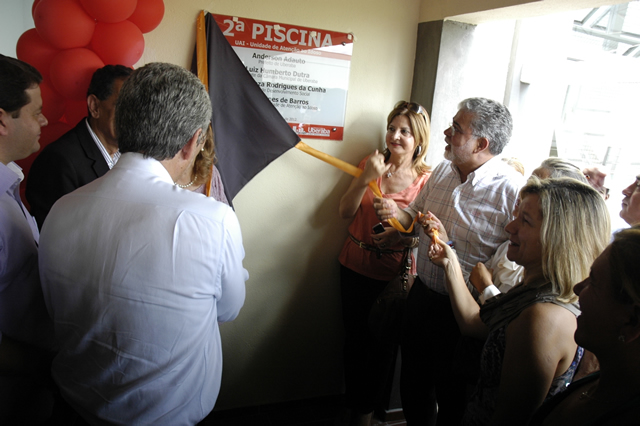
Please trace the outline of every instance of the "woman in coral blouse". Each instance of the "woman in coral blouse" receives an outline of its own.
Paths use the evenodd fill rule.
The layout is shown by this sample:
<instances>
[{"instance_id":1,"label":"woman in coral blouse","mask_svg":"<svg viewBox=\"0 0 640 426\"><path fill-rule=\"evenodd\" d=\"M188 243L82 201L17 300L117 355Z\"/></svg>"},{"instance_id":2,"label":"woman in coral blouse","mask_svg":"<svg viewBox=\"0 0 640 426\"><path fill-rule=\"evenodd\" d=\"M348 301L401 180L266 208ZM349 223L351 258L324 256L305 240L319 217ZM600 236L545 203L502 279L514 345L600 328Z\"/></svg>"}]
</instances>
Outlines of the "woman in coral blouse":
<instances>
[{"instance_id":1,"label":"woman in coral blouse","mask_svg":"<svg viewBox=\"0 0 640 426\"><path fill-rule=\"evenodd\" d=\"M342 307L345 330L344 361L347 408L351 409L351 425L369 425L375 405L381 401L385 384L389 376L396 347L378 342L369 333L368 316L372 305L389 281L397 275L400 270L404 254L419 245L417 237L402 234L385 224L383 232L375 233L373 227L379 223L373 207L373 194L367 183L376 181L384 196L392 199L402 208L408 206L418 194L430 175L429 168L424 161L429 142L429 118L423 107L418 104L400 101L387 117L386 148L382 154L376 151L361 161L359 166L364 172L355 178L341 200L339 210L342 218L354 218L349 228L349 235L340 254Z\"/></svg>"}]
</instances>

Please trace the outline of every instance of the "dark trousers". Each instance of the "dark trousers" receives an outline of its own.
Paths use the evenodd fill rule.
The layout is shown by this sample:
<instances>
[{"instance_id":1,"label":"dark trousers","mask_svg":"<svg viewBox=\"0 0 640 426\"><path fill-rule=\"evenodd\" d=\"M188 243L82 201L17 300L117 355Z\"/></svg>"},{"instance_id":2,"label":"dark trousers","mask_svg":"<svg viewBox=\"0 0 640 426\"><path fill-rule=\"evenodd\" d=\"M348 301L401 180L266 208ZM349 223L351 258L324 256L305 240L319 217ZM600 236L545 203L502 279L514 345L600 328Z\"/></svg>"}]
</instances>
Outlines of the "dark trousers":
<instances>
[{"instance_id":1,"label":"dark trousers","mask_svg":"<svg viewBox=\"0 0 640 426\"><path fill-rule=\"evenodd\" d=\"M398 349L393 345L379 343L372 336L369 330L368 321L369 312L373 304L386 285L387 281L374 280L359 274L341 265L340 272L343 322L345 329L344 358L345 392L346 406L359 413L365 414L373 411L376 406L382 402L385 387L392 372L394 358Z\"/></svg>"},{"instance_id":2,"label":"dark trousers","mask_svg":"<svg viewBox=\"0 0 640 426\"><path fill-rule=\"evenodd\" d=\"M441 295L429 289L417 278L407 298L406 321L401 343L402 354L401 389L402 406L408 425L431 425L454 426L460 423L466 403L466 381L453 362L460 334L448 296Z\"/></svg>"}]
</instances>

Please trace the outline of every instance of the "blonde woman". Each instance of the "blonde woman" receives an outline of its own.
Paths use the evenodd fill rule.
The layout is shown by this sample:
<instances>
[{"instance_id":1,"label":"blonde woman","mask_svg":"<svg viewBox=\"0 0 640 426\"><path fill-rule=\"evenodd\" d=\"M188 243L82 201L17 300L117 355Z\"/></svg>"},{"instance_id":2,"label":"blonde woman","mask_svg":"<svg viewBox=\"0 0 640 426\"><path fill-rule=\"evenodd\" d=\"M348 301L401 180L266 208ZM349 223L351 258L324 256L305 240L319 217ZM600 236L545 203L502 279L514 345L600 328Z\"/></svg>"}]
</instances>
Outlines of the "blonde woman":
<instances>
[{"instance_id":1,"label":"blonde woman","mask_svg":"<svg viewBox=\"0 0 640 426\"><path fill-rule=\"evenodd\" d=\"M480 263L473 268L469 280L480 294L479 301L482 305L487 300L500 293L505 293L522 281L522 267L509 260L506 255L509 244L506 240L498 249L489 261L484 264ZM542 162L540 166L533 171L532 175L541 179L567 177L576 179L584 183L589 183L580 169L568 161L555 157L550 157ZM520 171L518 163L512 158L505 161L513 167Z\"/></svg>"},{"instance_id":2,"label":"blonde woman","mask_svg":"<svg viewBox=\"0 0 640 426\"><path fill-rule=\"evenodd\" d=\"M612 243L593 263L590 276L575 286L574 291L578 295L582 313L578 318L575 339L577 343L596 354L600 362L600 371L572 384L566 391L550 400L535 415L531 425L591 426L596 425L608 426L637 425L640 417L640 337L640 225L616 233Z\"/></svg>"},{"instance_id":3,"label":"blonde woman","mask_svg":"<svg viewBox=\"0 0 640 426\"><path fill-rule=\"evenodd\" d=\"M533 175L520 193L521 200L516 219L505 228L510 235L510 244L507 253L509 259L524 267L524 280L506 294L495 296L480 308L466 287L455 252L443 242L431 245L429 254L434 263L444 268L447 276L447 284L455 316L462 333L478 338L487 339L483 349L480 375L474 394L466 409L463 424L469 425L502 424L526 424L533 413L545 399L565 389L571 381L583 352L572 339L579 310L575 304L577 298L573 291L573 285L587 277L591 263L604 250L610 237L609 215L603 199L600 194L588 185L570 178L540 180Z\"/></svg>"},{"instance_id":4,"label":"blonde woman","mask_svg":"<svg viewBox=\"0 0 640 426\"><path fill-rule=\"evenodd\" d=\"M401 235L397 230L386 226L377 234L372 228L380 223L373 208L374 195L368 187L369 182L375 180L386 197L394 199L402 207L409 205L425 184L430 174L428 168L423 159L429 145L429 118L423 107L416 103L400 101L387 117L386 145L387 149L382 153L375 152L361 161L359 167L364 170L360 177L355 178L341 200L339 210L341 217L354 219L349 227L349 235L338 258L341 264L341 287L343 320L345 328L344 363L346 390L346 406L352 410L351 425L369 425L375 405L380 402L396 347L376 342L369 331L367 319L372 305L378 295L386 285L400 270L404 252L416 247L418 243L417 237Z\"/></svg>"}]
</instances>

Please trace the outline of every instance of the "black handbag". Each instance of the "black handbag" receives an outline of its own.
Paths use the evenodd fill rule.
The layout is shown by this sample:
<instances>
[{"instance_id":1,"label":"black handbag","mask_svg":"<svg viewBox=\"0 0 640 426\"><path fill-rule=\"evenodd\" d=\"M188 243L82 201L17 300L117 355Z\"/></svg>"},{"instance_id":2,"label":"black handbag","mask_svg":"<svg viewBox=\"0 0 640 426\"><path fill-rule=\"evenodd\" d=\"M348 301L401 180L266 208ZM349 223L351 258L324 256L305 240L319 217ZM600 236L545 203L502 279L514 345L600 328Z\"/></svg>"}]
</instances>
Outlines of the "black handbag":
<instances>
[{"instance_id":1,"label":"black handbag","mask_svg":"<svg viewBox=\"0 0 640 426\"><path fill-rule=\"evenodd\" d=\"M387 284L383 291L379 294L370 310L368 320L370 331L373 337L383 343L398 344L400 340L404 317L406 299L411 288L415 280L415 276L410 273L412 262L410 253L410 249L405 250L399 274Z\"/></svg>"}]
</instances>

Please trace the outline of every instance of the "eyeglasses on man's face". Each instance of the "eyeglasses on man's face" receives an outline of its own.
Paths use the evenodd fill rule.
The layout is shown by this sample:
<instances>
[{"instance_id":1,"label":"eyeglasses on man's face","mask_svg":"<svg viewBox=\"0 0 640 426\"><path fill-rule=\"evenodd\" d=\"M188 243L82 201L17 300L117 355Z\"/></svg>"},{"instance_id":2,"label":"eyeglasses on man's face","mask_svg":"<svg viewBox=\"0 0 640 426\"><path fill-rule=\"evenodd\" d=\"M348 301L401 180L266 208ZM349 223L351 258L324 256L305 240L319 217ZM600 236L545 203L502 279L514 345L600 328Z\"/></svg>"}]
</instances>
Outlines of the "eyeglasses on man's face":
<instances>
[{"instance_id":1,"label":"eyeglasses on man's face","mask_svg":"<svg viewBox=\"0 0 640 426\"><path fill-rule=\"evenodd\" d=\"M465 135L465 133L460 129L456 129L454 123L450 123L449 127L451 134L451 136L455 136L456 133L461 135Z\"/></svg>"}]
</instances>

